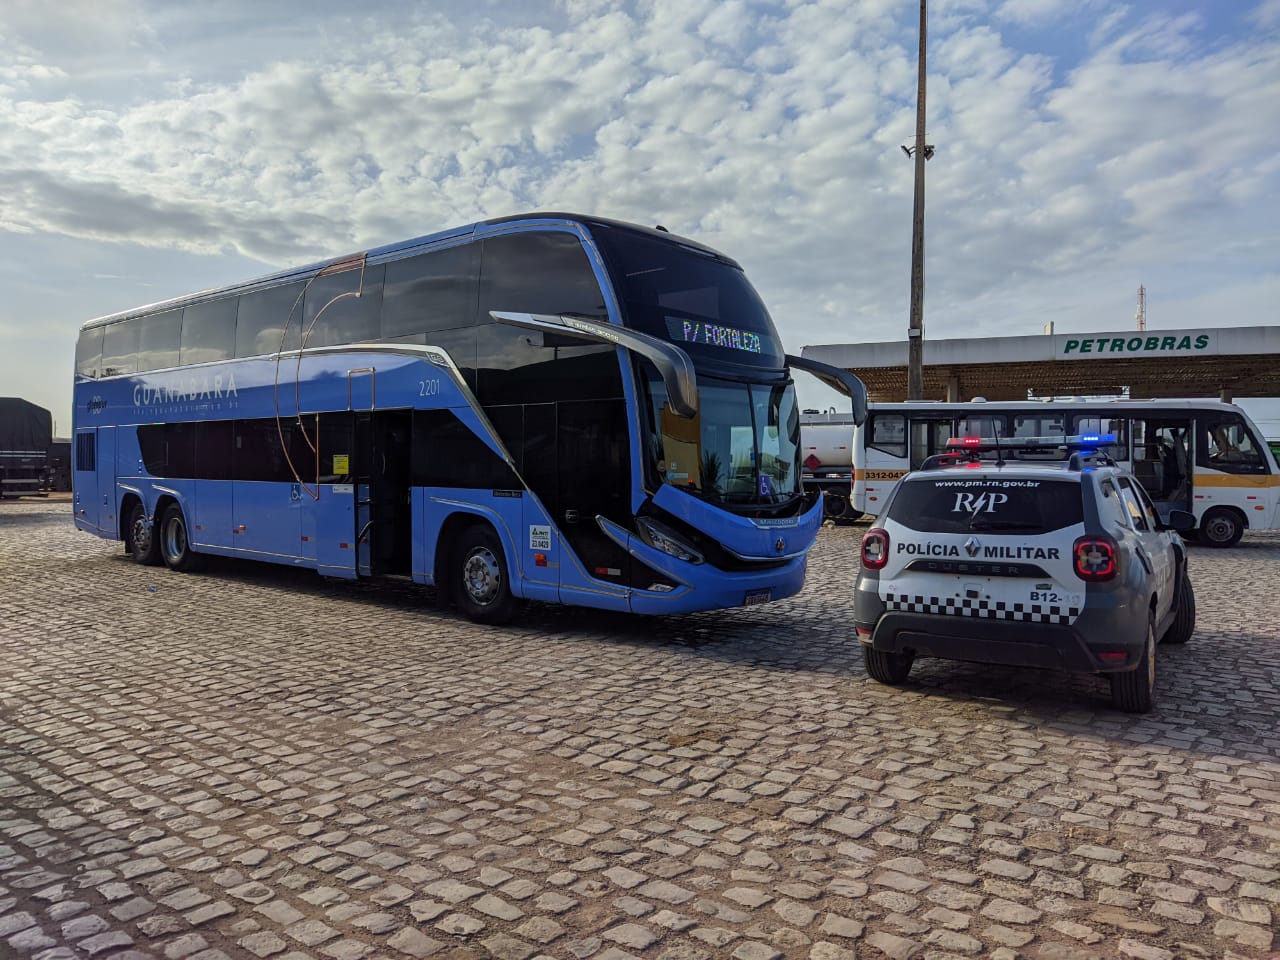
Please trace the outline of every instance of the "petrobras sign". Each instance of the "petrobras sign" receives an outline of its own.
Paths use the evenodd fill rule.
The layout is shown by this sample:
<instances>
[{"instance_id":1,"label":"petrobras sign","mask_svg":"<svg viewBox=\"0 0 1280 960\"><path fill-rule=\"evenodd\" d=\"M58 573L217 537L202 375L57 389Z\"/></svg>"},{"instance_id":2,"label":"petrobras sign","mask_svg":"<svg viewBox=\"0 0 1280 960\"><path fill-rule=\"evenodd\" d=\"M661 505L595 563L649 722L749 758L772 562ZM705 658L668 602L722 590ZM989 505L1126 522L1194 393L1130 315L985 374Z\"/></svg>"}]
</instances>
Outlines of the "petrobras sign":
<instances>
[{"instance_id":1,"label":"petrobras sign","mask_svg":"<svg viewBox=\"0 0 1280 960\"><path fill-rule=\"evenodd\" d=\"M1218 351L1215 332L1197 332L1183 330L1165 333L1101 334L1055 335L1055 349L1056 359L1075 360L1095 357L1124 358L1141 358L1145 357L1215 355Z\"/></svg>"}]
</instances>

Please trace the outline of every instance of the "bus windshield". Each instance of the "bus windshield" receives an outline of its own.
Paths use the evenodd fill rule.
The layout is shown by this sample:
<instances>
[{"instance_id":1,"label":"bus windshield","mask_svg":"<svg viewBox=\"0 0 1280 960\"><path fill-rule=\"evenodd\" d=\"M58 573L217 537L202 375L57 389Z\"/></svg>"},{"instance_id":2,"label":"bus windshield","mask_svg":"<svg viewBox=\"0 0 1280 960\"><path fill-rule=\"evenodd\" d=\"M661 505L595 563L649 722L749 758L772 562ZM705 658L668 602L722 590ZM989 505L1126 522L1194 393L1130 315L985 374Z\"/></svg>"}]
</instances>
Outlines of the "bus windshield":
<instances>
[{"instance_id":1,"label":"bus windshield","mask_svg":"<svg viewBox=\"0 0 1280 960\"><path fill-rule=\"evenodd\" d=\"M733 263L684 245L657 240L641 233L602 226L593 226L593 234L610 263L610 272L627 326L675 343L687 352L698 367L731 365L778 370L786 366L783 348L767 309L741 269Z\"/></svg>"},{"instance_id":2,"label":"bus windshield","mask_svg":"<svg viewBox=\"0 0 1280 960\"><path fill-rule=\"evenodd\" d=\"M660 480L710 502L733 506L777 506L791 502L800 494L799 447L799 416L792 383L740 383L699 376L700 413L694 419L680 419L670 409L662 379L652 370L647 382L650 401L649 436L650 466Z\"/></svg>"}]
</instances>

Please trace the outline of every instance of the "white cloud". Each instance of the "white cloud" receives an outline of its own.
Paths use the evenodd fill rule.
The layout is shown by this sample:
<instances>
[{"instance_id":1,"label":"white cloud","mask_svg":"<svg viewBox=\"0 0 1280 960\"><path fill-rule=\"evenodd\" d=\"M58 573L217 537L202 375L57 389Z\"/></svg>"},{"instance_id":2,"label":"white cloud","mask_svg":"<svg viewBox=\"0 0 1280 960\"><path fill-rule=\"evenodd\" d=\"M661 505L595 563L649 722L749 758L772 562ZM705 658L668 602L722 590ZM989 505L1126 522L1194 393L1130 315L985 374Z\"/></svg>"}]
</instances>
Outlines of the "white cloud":
<instances>
[{"instance_id":1,"label":"white cloud","mask_svg":"<svg viewBox=\"0 0 1280 960\"><path fill-rule=\"evenodd\" d=\"M0 228L286 264L527 209L574 209L665 226L717 245L744 262L783 326L789 344L898 337L906 317L912 169L898 148L914 135L916 22L900 3L649 0L628 5L568 0L544 11L488 4L389 19L374 6L354 17L343 4L313 5L313 18L256 16L248 4L221 5L206 16L122 1L102 9L119 50L88 49L69 16L42 17L34 3L5 8L0 77ZM1152 290L1210 264L1207 281L1261 294L1244 279L1275 260L1266 243L1231 247L1233 277L1215 270L1227 242L1274 235L1280 180L1280 40L1266 32L1207 44L1198 18L1131 14L1120 4L1075 5L1045 0L951 0L931 6L929 136L938 153L928 165L926 312L932 336L1039 329L1041 314L1094 328L1100 309L1131 317L1131 288L1143 277ZM1096 29L1086 60L1063 63L1049 50L1016 49L1000 30L1008 24ZM1259 24L1275 23L1276 0L1254 13Z\"/></svg>"}]
</instances>

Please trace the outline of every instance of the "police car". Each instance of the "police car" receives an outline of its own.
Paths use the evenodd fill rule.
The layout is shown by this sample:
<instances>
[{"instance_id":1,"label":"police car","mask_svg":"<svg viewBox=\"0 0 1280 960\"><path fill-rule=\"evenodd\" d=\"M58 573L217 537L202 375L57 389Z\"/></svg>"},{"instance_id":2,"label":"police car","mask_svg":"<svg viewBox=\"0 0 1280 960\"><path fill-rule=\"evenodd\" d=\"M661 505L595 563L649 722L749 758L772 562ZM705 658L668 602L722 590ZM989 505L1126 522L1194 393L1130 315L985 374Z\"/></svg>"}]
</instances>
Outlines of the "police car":
<instances>
[{"instance_id":1,"label":"police car","mask_svg":"<svg viewBox=\"0 0 1280 960\"><path fill-rule=\"evenodd\" d=\"M1194 631L1195 603L1184 544L1175 531L1192 529L1196 521L1190 512L1174 511L1163 521L1138 481L1094 449L1114 440L1108 435L1015 439L957 438L898 483L880 514L879 524L864 535L855 598L856 631L870 676L886 684L904 683L917 655L1109 675L1114 706L1129 712L1148 712L1155 698L1157 642L1184 644Z\"/></svg>"}]
</instances>

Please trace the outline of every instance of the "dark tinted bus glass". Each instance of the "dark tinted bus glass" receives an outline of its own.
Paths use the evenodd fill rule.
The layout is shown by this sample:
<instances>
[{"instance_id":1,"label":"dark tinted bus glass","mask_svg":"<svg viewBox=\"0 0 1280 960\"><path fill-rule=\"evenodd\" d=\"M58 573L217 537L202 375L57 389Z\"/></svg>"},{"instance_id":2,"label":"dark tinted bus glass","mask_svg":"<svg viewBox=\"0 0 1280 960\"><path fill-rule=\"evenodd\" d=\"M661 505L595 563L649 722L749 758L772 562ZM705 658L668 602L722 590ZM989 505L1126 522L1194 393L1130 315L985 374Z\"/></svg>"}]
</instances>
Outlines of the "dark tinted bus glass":
<instances>
[{"instance_id":1,"label":"dark tinted bus glass","mask_svg":"<svg viewBox=\"0 0 1280 960\"><path fill-rule=\"evenodd\" d=\"M315 278L307 288L304 300L303 321L306 347L315 347L374 341L379 338L379 316L382 305L384 268L380 265L363 269L359 268Z\"/></svg>"},{"instance_id":2,"label":"dark tinted bus glass","mask_svg":"<svg viewBox=\"0 0 1280 960\"><path fill-rule=\"evenodd\" d=\"M386 264L380 335L387 340L473 325L475 321L479 244L471 243L422 254Z\"/></svg>"},{"instance_id":3,"label":"dark tinted bus glass","mask_svg":"<svg viewBox=\"0 0 1280 960\"><path fill-rule=\"evenodd\" d=\"M227 480L232 478L233 421L204 421L196 423L195 472L198 478L212 480Z\"/></svg>"},{"instance_id":4,"label":"dark tinted bus glass","mask_svg":"<svg viewBox=\"0 0 1280 960\"><path fill-rule=\"evenodd\" d=\"M104 331L102 327L98 327L82 331L79 336L76 349L76 373L83 377L98 378L101 374L103 339Z\"/></svg>"},{"instance_id":5,"label":"dark tinted bus glass","mask_svg":"<svg viewBox=\"0 0 1280 960\"><path fill-rule=\"evenodd\" d=\"M232 297L185 307L183 314L180 355L180 363L184 365L232 359L235 352L238 299Z\"/></svg>"},{"instance_id":6,"label":"dark tinted bus glass","mask_svg":"<svg viewBox=\"0 0 1280 960\"><path fill-rule=\"evenodd\" d=\"M167 424L149 424L138 427L138 440L146 471L153 477L178 479L198 477L195 458L196 423L171 423Z\"/></svg>"},{"instance_id":7,"label":"dark tinted bus glass","mask_svg":"<svg viewBox=\"0 0 1280 960\"><path fill-rule=\"evenodd\" d=\"M738 364L776 369L785 366L783 347L766 307L739 267L676 242L666 242L637 232L594 224L591 230L609 264L611 277L628 326L679 344L694 360L722 364Z\"/></svg>"},{"instance_id":8,"label":"dark tinted bus glass","mask_svg":"<svg viewBox=\"0 0 1280 960\"><path fill-rule=\"evenodd\" d=\"M970 478L952 475L917 479L902 483L895 494L887 516L895 522L921 532L952 534L966 533L1019 534L1048 532L1083 522L1082 494L1079 482L1036 478Z\"/></svg>"},{"instance_id":9,"label":"dark tinted bus glass","mask_svg":"<svg viewBox=\"0 0 1280 960\"><path fill-rule=\"evenodd\" d=\"M239 299L236 335L236 357L249 357L299 349L303 310L301 299L303 284L296 282L243 295Z\"/></svg>"},{"instance_id":10,"label":"dark tinted bus glass","mask_svg":"<svg viewBox=\"0 0 1280 960\"><path fill-rule=\"evenodd\" d=\"M621 377L615 347L559 338L491 321L489 312L493 310L555 315L574 314L605 318L604 299L586 253L576 236L562 232L529 232L492 237L484 241L479 298L479 328L477 333L478 397L483 404L498 404L621 397Z\"/></svg>"},{"instance_id":11,"label":"dark tinted bus glass","mask_svg":"<svg viewBox=\"0 0 1280 960\"><path fill-rule=\"evenodd\" d=\"M309 453L303 454L303 442L294 422L282 421L278 424L274 418L235 421L233 476L237 480L291 482L314 472L314 456ZM280 443L283 431L284 444Z\"/></svg>"},{"instance_id":12,"label":"dark tinted bus glass","mask_svg":"<svg viewBox=\"0 0 1280 960\"><path fill-rule=\"evenodd\" d=\"M414 486L438 486L489 489L516 489L521 486L510 466L450 410L414 410L413 415L413 456L412 473Z\"/></svg>"},{"instance_id":13,"label":"dark tinted bus glass","mask_svg":"<svg viewBox=\"0 0 1280 960\"><path fill-rule=\"evenodd\" d=\"M141 326L138 355L138 368L139 372L175 367L179 364L181 331L182 311L176 310L141 318L138 322Z\"/></svg>"},{"instance_id":14,"label":"dark tinted bus glass","mask_svg":"<svg viewBox=\"0 0 1280 960\"><path fill-rule=\"evenodd\" d=\"M479 303L479 323L490 322L489 311L494 310L548 314L570 313L598 317L606 316L603 297L586 253L577 237L566 232L524 232L489 238L484 241Z\"/></svg>"},{"instance_id":15,"label":"dark tinted bus glass","mask_svg":"<svg viewBox=\"0 0 1280 960\"><path fill-rule=\"evenodd\" d=\"M106 325L103 343L102 376L136 373L139 342L140 320L132 319L113 323Z\"/></svg>"}]
</instances>

